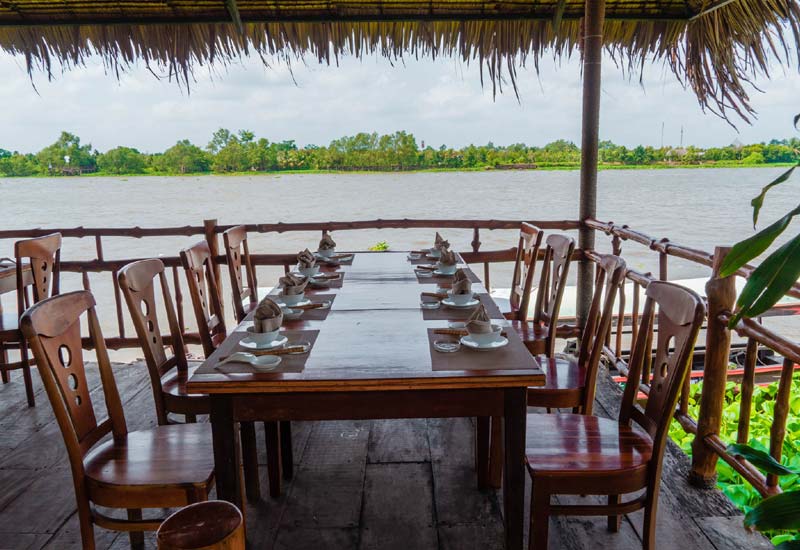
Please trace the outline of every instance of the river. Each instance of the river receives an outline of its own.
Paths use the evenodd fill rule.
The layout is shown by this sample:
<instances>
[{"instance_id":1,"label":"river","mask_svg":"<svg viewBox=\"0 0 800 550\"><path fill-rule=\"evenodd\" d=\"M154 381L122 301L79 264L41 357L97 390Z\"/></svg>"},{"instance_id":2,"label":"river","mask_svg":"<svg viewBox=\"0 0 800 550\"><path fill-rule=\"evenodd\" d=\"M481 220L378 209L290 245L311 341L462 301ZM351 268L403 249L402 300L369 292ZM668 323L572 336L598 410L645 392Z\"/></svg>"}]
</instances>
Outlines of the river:
<instances>
[{"instance_id":1,"label":"river","mask_svg":"<svg viewBox=\"0 0 800 550\"><path fill-rule=\"evenodd\" d=\"M4 229L42 227L100 227L201 225L203 219L216 218L220 224L358 220L384 218L576 219L577 215L579 176L577 171L490 171L478 172L363 173L161 177L0 178L0 218ZM750 198L784 169L761 168L713 169L610 170L599 173L598 218L626 224L657 237L667 236L674 242L710 251L715 245L729 244L752 233ZM340 249L362 249L384 240L396 251L430 244L434 232L428 230L344 231L334 235ZM194 240L184 237L137 239L124 238L104 239L105 259L171 255ZM284 253L315 246L320 236L316 233L251 235L251 252ZM766 224L797 204L796 181L776 188L769 194L761 217ZM638 244L626 244L622 249L630 267L641 270L657 270L656 256ZM113 331L113 303L107 276L91 280L102 304L100 313L107 331ZM63 250L63 259L90 259L95 255L93 239L66 239ZM707 268L675 259L670 262L670 278L684 279L708 276ZM480 234L484 250L516 245L514 231L485 231ZM457 250L469 250L472 237L470 230L448 230L443 233ZM492 286L510 286L510 264L492 269ZM258 272L260 285L273 284L279 271L267 268ZM64 274L64 290L78 288L81 280L72 274ZM13 241L0 241L0 256L13 256ZM599 249L608 251L608 239L598 235Z\"/></svg>"}]
</instances>

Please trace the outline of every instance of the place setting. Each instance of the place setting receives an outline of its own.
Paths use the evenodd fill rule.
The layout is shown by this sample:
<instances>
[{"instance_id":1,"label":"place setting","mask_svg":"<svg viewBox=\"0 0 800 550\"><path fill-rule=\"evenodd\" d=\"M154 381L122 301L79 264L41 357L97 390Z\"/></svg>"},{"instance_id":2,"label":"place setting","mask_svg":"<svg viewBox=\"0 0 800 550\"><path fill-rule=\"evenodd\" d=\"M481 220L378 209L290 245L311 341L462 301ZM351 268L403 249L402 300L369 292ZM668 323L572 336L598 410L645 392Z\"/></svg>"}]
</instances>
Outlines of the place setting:
<instances>
[{"instance_id":1,"label":"place setting","mask_svg":"<svg viewBox=\"0 0 800 550\"><path fill-rule=\"evenodd\" d=\"M235 369L245 364L257 372L271 372L281 367L280 372L298 372L302 370L318 331L280 331L284 320L285 308L271 298L266 296L258 305L253 315L253 323L242 332L242 337L235 344L233 352L228 355L223 355L213 367L218 370Z\"/></svg>"},{"instance_id":2,"label":"place setting","mask_svg":"<svg viewBox=\"0 0 800 550\"><path fill-rule=\"evenodd\" d=\"M354 258L354 253L335 253L336 243L328 233L325 233L319 243L317 251L314 254L319 263L328 266L336 267L345 264L351 264Z\"/></svg>"},{"instance_id":3,"label":"place setting","mask_svg":"<svg viewBox=\"0 0 800 550\"><path fill-rule=\"evenodd\" d=\"M500 319L492 319L485 308L481 303L472 313L466 321L450 321L446 327L428 329L433 370L465 370L465 365L470 369L495 369L499 363L512 365L514 361L506 363L506 354L516 354L519 350L505 351L512 339L519 341L519 337L509 327L508 321ZM465 351L477 351L466 364L462 361L449 359L448 355ZM495 357L497 353L504 354L503 358ZM527 353L523 346L522 352Z\"/></svg>"},{"instance_id":4,"label":"place setting","mask_svg":"<svg viewBox=\"0 0 800 550\"><path fill-rule=\"evenodd\" d=\"M441 256L441 251L444 249L449 249L450 245L449 242L442 237L438 231L436 233L433 247L425 249L410 251L408 254L407 259L413 264L423 264L432 260L438 260Z\"/></svg>"},{"instance_id":5,"label":"place setting","mask_svg":"<svg viewBox=\"0 0 800 550\"><path fill-rule=\"evenodd\" d=\"M306 249L297 254L297 264L292 274L302 276L307 278L309 288L314 289L341 288L343 284L344 272L339 271L329 272L324 272L320 271L320 264L316 255L307 249Z\"/></svg>"},{"instance_id":6,"label":"place setting","mask_svg":"<svg viewBox=\"0 0 800 550\"><path fill-rule=\"evenodd\" d=\"M453 282L447 287L440 285L432 292L420 292L420 307L423 313L423 320L455 320L468 319L477 306L482 304L486 307L497 309L488 294L478 294L473 291L472 282L464 269L458 269L453 277Z\"/></svg>"},{"instance_id":7,"label":"place setting","mask_svg":"<svg viewBox=\"0 0 800 550\"><path fill-rule=\"evenodd\" d=\"M330 294L314 294L307 297L305 290L309 284L309 278L303 275L291 273L280 278L275 291L270 296L282 309L284 316L287 320L325 320L336 295Z\"/></svg>"}]
</instances>

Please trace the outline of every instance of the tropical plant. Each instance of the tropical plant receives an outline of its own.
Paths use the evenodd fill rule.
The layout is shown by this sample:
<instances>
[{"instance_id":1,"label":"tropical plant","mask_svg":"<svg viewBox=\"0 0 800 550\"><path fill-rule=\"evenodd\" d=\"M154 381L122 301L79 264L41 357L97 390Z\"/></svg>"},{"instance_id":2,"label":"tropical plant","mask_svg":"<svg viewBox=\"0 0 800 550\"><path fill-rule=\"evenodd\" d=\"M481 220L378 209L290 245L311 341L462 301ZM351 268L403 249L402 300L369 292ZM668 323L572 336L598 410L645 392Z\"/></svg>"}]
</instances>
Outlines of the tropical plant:
<instances>
[{"instance_id":1,"label":"tropical plant","mask_svg":"<svg viewBox=\"0 0 800 550\"><path fill-rule=\"evenodd\" d=\"M368 248L368 250L373 251L385 251L389 250L390 247L387 241L379 241L374 245Z\"/></svg>"},{"instance_id":2,"label":"tropical plant","mask_svg":"<svg viewBox=\"0 0 800 550\"><path fill-rule=\"evenodd\" d=\"M790 289L800 276L800 232L790 240L766 257L750 276L737 301L737 311L730 321L730 328L734 327L742 317L755 317L767 311ZM754 235L736 244L724 260L720 275L724 277L732 275L748 262L762 254L787 228L794 217L800 213L800 204L778 220ZM800 164L799 162L770 183L763 187L759 195L752 199L754 230L767 194L772 188L787 181ZM794 126L799 130L800 114L794 117Z\"/></svg>"}]
</instances>

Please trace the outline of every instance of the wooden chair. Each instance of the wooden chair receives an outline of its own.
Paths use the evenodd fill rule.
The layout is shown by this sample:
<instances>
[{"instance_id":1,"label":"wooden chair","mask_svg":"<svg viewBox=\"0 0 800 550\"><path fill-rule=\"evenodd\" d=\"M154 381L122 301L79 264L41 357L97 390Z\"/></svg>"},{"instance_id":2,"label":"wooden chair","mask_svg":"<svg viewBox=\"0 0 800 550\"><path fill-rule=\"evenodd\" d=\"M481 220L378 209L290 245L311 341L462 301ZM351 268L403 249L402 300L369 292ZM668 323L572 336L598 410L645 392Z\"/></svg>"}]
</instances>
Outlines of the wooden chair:
<instances>
[{"instance_id":1,"label":"wooden chair","mask_svg":"<svg viewBox=\"0 0 800 550\"><path fill-rule=\"evenodd\" d=\"M215 500L193 504L181 509L168 517L160 527L156 535L158 550L245 550L245 533L243 517L237 507L226 501Z\"/></svg>"},{"instance_id":2,"label":"wooden chair","mask_svg":"<svg viewBox=\"0 0 800 550\"><path fill-rule=\"evenodd\" d=\"M496 300L503 311L505 318L523 322L527 321L533 281L538 254L540 249L544 234L542 230L535 226L527 223L521 223L519 239L516 253L511 291L507 308L504 300Z\"/></svg>"},{"instance_id":3,"label":"wooden chair","mask_svg":"<svg viewBox=\"0 0 800 550\"><path fill-rule=\"evenodd\" d=\"M538 356L546 376L545 386L528 388L527 399L529 406L546 408L548 412L552 409L570 408L574 413L591 414L595 393L596 381L604 346L612 324L616 298L625 281L625 263L622 258L611 255L601 255L598 260L595 279L595 288L589 313L580 342L578 358ZM499 418L492 418L490 428L481 425L475 434L483 440L477 440L476 445L489 445L489 450L483 450L489 457L489 484L493 487L500 487L503 461L502 426ZM478 418L478 424L487 423L487 418ZM491 441L486 441L489 433Z\"/></svg>"},{"instance_id":4,"label":"wooden chair","mask_svg":"<svg viewBox=\"0 0 800 550\"><path fill-rule=\"evenodd\" d=\"M212 258L207 242L201 241L189 248L181 251L180 255L186 274L187 282L205 356L209 357L227 336ZM281 472L286 480L293 476L293 462L290 423L264 422L267 451L267 461L270 495L277 498L281 491ZM240 427L246 493L249 500L256 501L260 498L260 486L258 474L258 460L254 422L241 422Z\"/></svg>"},{"instance_id":5,"label":"wooden chair","mask_svg":"<svg viewBox=\"0 0 800 550\"><path fill-rule=\"evenodd\" d=\"M571 414L531 414L527 419L526 463L532 479L530 550L547 550L549 517L553 515L593 515L607 516L610 531L618 530L621 515L644 508L643 547L648 550L655 548L656 514L664 447L681 388L689 370L694 346L704 315L702 299L692 291L668 282L654 281L648 286L641 324L630 362L630 368L619 414L618 420ZM657 308L658 320L657 344L647 403L640 407L637 400L642 371L652 353L649 344ZM551 495L605 495L609 504L551 505ZM623 502L621 496L643 490L643 494Z\"/></svg>"},{"instance_id":6,"label":"wooden chair","mask_svg":"<svg viewBox=\"0 0 800 550\"><path fill-rule=\"evenodd\" d=\"M181 330L179 326L163 263L160 259L148 259L130 263L118 272L118 283L124 297L143 352L149 374L155 402L158 425L172 424L169 413L184 415L187 422L195 422L197 415L210 414L210 403L207 396L187 393L186 386L188 380L199 365L189 366ZM156 282L157 280L169 329L169 344L172 352L168 355L162 337L156 300Z\"/></svg>"},{"instance_id":7,"label":"wooden chair","mask_svg":"<svg viewBox=\"0 0 800 550\"><path fill-rule=\"evenodd\" d=\"M234 311L237 322L242 322L246 315L258 305L258 290L255 270L251 262L247 238L247 232L245 226L241 225L229 229L222 233L231 285ZM246 272L247 287L244 283L242 270L243 264Z\"/></svg>"},{"instance_id":8,"label":"wooden chair","mask_svg":"<svg viewBox=\"0 0 800 550\"><path fill-rule=\"evenodd\" d=\"M60 253L62 238L60 232L36 238L18 241L14 244L17 312L3 312L0 306L0 371L4 383L9 381L8 373L13 370L22 369L28 406L36 406L32 382L28 348L19 326L19 318L27 308L51 296L59 294L60 272ZM17 349L20 356L18 361L10 363L7 351Z\"/></svg>"},{"instance_id":9,"label":"wooden chair","mask_svg":"<svg viewBox=\"0 0 800 550\"><path fill-rule=\"evenodd\" d=\"M566 337L571 335L574 330L570 327L564 327L560 331L558 325L558 318L565 288L567 284L568 274L576 242L569 236L557 234L547 236L545 253L534 312L534 317L532 321L513 320L512 325L518 333L531 353L538 355L543 353L550 357L554 355L556 337Z\"/></svg>"},{"instance_id":10,"label":"wooden chair","mask_svg":"<svg viewBox=\"0 0 800 550\"><path fill-rule=\"evenodd\" d=\"M73 477L83 549L95 549L93 525L113 530L130 532L132 546L143 547L142 531L157 530L161 520L142 519L142 509L179 507L206 499L214 483L214 461L210 425L200 424L160 426L149 430L129 432L95 309L95 300L89 291L77 291L46 299L27 310L21 320L22 330L31 347L66 446ZM88 319L89 337L95 350L108 418L99 422L94 411L83 359L81 339L81 320L85 313ZM97 510L96 506L127 509L128 520L109 516Z\"/></svg>"}]
</instances>

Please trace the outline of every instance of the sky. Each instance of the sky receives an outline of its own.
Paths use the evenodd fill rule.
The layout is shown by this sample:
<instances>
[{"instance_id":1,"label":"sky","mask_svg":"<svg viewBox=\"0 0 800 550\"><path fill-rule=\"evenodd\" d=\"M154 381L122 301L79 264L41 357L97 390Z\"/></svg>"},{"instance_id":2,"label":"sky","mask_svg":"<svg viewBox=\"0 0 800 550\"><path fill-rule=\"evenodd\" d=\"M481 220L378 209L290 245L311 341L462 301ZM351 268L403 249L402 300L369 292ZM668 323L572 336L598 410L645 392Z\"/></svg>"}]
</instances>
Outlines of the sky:
<instances>
[{"instance_id":1,"label":"sky","mask_svg":"<svg viewBox=\"0 0 800 550\"><path fill-rule=\"evenodd\" d=\"M385 133L406 129L427 145L456 147L491 142L500 145L522 142L539 146L560 138L580 142L581 85L579 60L542 60L539 76L531 67L518 72L519 101L510 88L493 99L491 87L481 88L478 66L450 59L426 59L392 63L380 57L344 58L337 67L317 64L316 60L294 64L291 70L277 61L266 68L259 59L249 59L212 73L204 68L197 69L190 93L173 82L157 78L143 66L132 68L118 80L97 61L90 62L85 68L57 73L52 82L40 73L29 79L23 59L0 52L0 148L32 153L55 141L61 130L72 131L101 152L122 144L146 152L162 151L183 138L204 146L216 128L247 129L272 141L295 139L299 145L326 145L333 139L363 131ZM704 147L729 144L735 140L748 143L795 136L791 120L800 110L800 76L795 68L773 70L772 80L761 79L750 97L759 117L752 125L737 121L739 132L712 113L703 114L692 91L684 89L663 65L647 65L641 84L637 75L631 80L607 58L603 70L601 137L628 146L661 144L663 123L665 145L680 145L682 127L684 144Z\"/></svg>"}]
</instances>

